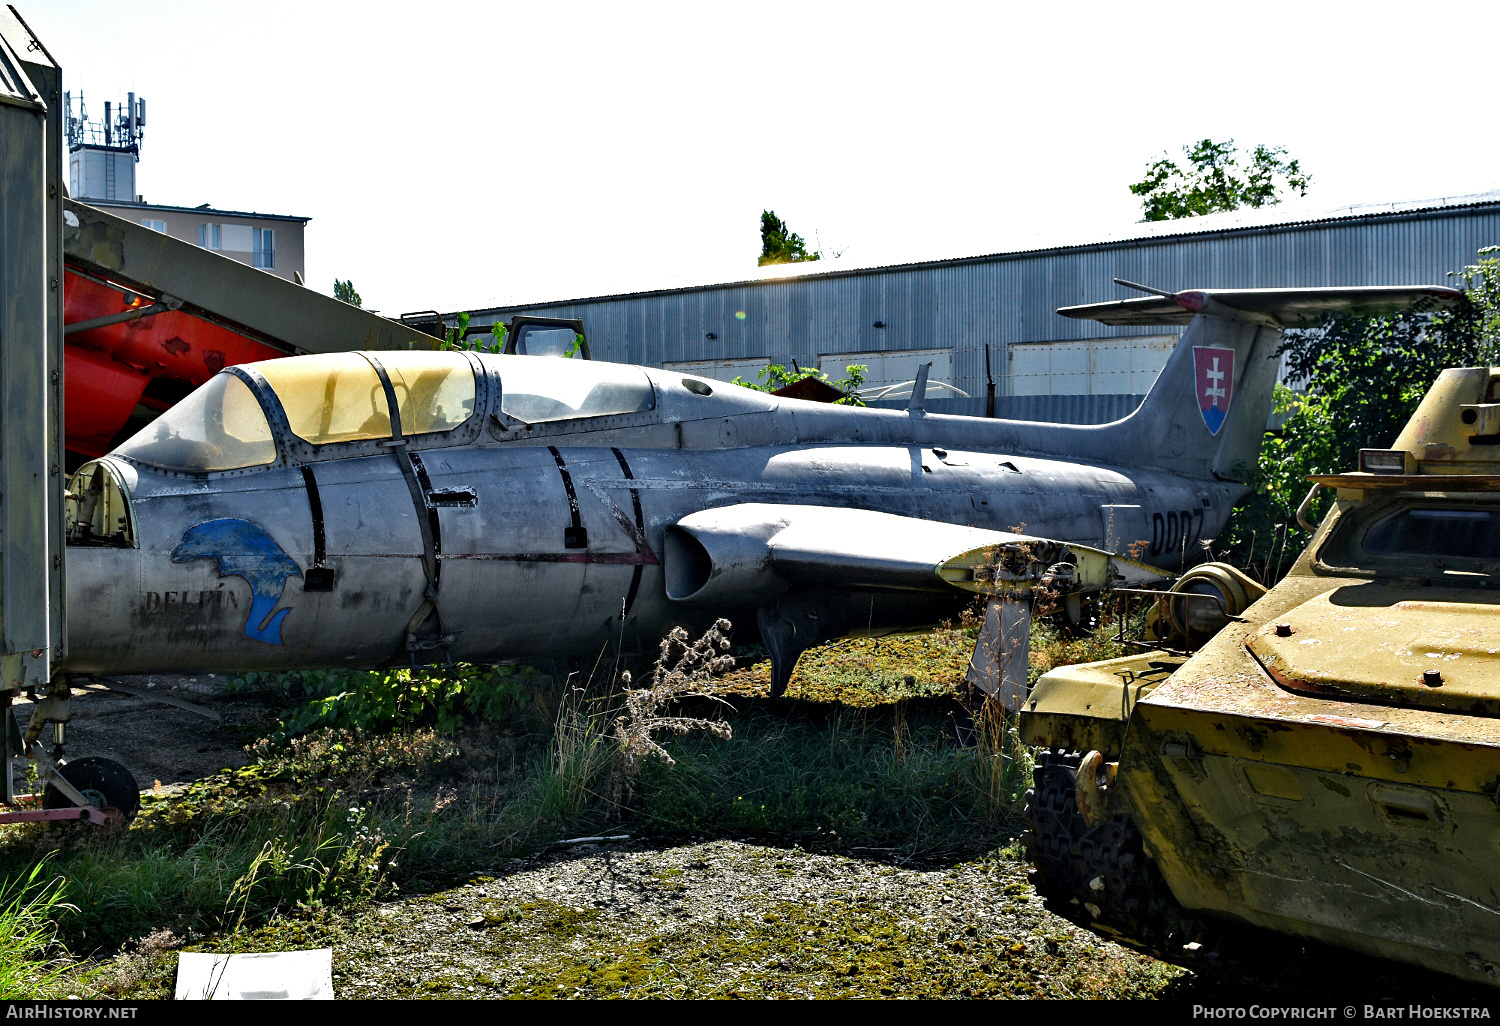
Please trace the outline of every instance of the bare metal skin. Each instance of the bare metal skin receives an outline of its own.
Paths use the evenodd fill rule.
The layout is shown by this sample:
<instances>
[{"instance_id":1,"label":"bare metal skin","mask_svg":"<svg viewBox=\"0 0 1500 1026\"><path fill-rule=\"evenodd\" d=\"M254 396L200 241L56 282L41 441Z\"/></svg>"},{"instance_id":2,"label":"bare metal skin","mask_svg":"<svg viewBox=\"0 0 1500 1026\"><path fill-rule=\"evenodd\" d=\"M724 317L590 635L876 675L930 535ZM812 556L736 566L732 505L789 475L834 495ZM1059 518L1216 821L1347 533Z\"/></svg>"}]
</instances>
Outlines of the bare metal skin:
<instances>
[{"instance_id":1,"label":"bare metal skin","mask_svg":"<svg viewBox=\"0 0 1500 1026\"><path fill-rule=\"evenodd\" d=\"M75 532L67 563L69 626L65 672L215 671L376 665L445 659L484 662L649 647L668 627L728 616L741 627L788 625L777 676L784 679L805 644L846 632L929 627L969 597L921 568L1011 532L1089 545L1167 568L1193 562L1223 527L1257 453L1274 386L1281 309L1349 308L1350 298L1386 308L1445 290L1189 294L1065 311L1073 316L1138 323L1188 323L1183 338L1144 404L1128 418L1100 426L1040 424L816 404L646 368L654 398L648 411L526 425L501 409L509 368L543 358L441 353L432 358L471 361L477 384L472 416L453 431L312 446L293 433L276 394L252 366L224 370L251 385L276 437L275 461L255 468L198 474L167 471L118 452L80 470L71 488L83 501L114 479L128 508L129 531ZM828 507L890 514L890 520L820 519L829 552L819 555L815 531L807 529L794 569L755 548L779 530ZM1206 414L1196 393L1228 378L1230 393ZM576 361L555 361L557 375L570 374Z\"/></svg>"}]
</instances>

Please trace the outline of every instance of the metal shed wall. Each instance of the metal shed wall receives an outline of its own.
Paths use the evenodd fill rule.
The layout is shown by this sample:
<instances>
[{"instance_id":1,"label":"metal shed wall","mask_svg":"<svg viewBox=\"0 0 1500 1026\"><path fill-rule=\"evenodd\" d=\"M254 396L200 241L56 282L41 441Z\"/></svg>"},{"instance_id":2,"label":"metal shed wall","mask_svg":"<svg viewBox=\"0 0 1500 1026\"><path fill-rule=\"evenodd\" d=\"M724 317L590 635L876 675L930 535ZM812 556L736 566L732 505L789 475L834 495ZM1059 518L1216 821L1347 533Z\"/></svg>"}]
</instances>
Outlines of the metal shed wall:
<instances>
[{"instance_id":1,"label":"metal shed wall","mask_svg":"<svg viewBox=\"0 0 1500 1026\"><path fill-rule=\"evenodd\" d=\"M473 311L474 325L525 313L584 319L594 359L658 366L670 362L753 357L814 367L820 354L952 347L954 384L975 396L984 394L984 345L991 346L994 377L1004 395L1006 349L1016 343L1159 334L1161 329L1115 328L1057 317L1057 307L1120 298L1128 293L1111 283L1114 276L1170 289L1450 283L1448 273L1473 262L1478 248L1500 242L1500 201L1264 227L1252 227L906 265L813 274L791 279L745 282Z\"/></svg>"}]
</instances>

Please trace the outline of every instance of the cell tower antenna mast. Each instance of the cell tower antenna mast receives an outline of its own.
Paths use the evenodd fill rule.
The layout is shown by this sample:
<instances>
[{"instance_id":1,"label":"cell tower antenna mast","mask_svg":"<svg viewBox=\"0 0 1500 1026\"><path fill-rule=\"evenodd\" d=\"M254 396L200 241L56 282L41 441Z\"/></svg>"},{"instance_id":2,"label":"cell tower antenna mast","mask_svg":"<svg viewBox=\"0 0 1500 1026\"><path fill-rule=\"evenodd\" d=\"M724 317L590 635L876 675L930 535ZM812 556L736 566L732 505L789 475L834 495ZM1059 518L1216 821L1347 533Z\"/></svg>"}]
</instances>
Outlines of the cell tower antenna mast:
<instances>
[{"instance_id":1,"label":"cell tower antenna mast","mask_svg":"<svg viewBox=\"0 0 1500 1026\"><path fill-rule=\"evenodd\" d=\"M105 101L103 105L104 117L98 121L89 117L82 90L64 93L65 133L67 143L70 192L75 198L132 202L137 202L135 166L139 161L145 123L145 101L130 91L123 103Z\"/></svg>"}]
</instances>

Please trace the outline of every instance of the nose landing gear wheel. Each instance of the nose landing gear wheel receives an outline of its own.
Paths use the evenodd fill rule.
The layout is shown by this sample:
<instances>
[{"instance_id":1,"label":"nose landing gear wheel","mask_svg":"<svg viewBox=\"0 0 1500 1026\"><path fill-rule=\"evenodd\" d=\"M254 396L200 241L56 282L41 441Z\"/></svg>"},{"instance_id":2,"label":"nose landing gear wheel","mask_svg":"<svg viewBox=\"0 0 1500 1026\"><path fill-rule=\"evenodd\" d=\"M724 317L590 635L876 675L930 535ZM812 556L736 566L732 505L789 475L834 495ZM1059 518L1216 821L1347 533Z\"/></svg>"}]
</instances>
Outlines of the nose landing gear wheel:
<instances>
[{"instance_id":1,"label":"nose landing gear wheel","mask_svg":"<svg viewBox=\"0 0 1500 1026\"><path fill-rule=\"evenodd\" d=\"M66 763L60 767L61 775L83 794L90 804L102 809L115 809L120 815L123 823L129 823L138 812L140 803L139 786L128 770L114 761L99 757L88 757ZM67 808L74 804L52 785L47 785L43 797L43 807L48 809Z\"/></svg>"}]
</instances>

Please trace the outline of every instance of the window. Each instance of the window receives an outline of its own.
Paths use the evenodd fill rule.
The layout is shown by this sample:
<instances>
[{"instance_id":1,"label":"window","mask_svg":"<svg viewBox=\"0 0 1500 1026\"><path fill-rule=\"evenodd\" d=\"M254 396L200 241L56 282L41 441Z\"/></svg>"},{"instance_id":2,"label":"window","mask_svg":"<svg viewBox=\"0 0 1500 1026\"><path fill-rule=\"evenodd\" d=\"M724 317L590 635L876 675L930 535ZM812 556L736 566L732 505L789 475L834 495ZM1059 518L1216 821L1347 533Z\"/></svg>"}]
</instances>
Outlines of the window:
<instances>
[{"instance_id":1,"label":"window","mask_svg":"<svg viewBox=\"0 0 1500 1026\"><path fill-rule=\"evenodd\" d=\"M265 269L271 269L275 267L273 229L265 228L253 228L252 232L253 250L253 266Z\"/></svg>"},{"instance_id":2,"label":"window","mask_svg":"<svg viewBox=\"0 0 1500 1026\"><path fill-rule=\"evenodd\" d=\"M276 459L276 448L267 419L253 392L240 378L225 370L216 375L115 450L120 454L143 463L167 469L199 473L243 468L271 463Z\"/></svg>"},{"instance_id":3,"label":"window","mask_svg":"<svg viewBox=\"0 0 1500 1026\"><path fill-rule=\"evenodd\" d=\"M166 233L166 228L165 221L161 220L143 219L139 223L153 231L164 234Z\"/></svg>"},{"instance_id":4,"label":"window","mask_svg":"<svg viewBox=\"0 0 1500 1026\"><path fill-rule=\"evenodd\" d=\"M1472 558L1490 560L1500 558L1500 518L1494 510L1439 508L1409 508L1373 523L1363 538L1362 547L1368 555Z\"/></svg>"},{"instance_id":5,"label":"window","mask_svg":"<svg viewBox=\"0 0 1500 1026\"><path fill-rule=\"evenodd\" d=\"M531 356L490 357L498 362L501 379L502 412L525 423L535 423L649 411L654 408L654 391L647 376L639 369L622 365Z\"/></svg>"},{"instance_id":6,"label":"window","mask_svg":"<svg viewBox=\"0 0 1500 1026\"><path fill-rule=\"evenodd\" d=\"M203 248L218 251L222 249L221 226L217 224L200 223L198 227L198 245Z\"/></svg>"},{"instance_id":7,"label":"window","mask_svg":"<svg viewBox=\"0 0 1500 1026\"><path fill-rule=\"evenodd\" d=\"M384 389L372 364L358 353L334 353L273 360L252 365L264 376L280 400L294 435L314 444L392 437L392 428ZM452 430L473 414L476 393L473 372L467 360L456 352L382 352L376 356L385 368L395 390L404 436Z\"/></svg>"}]
</instances>

